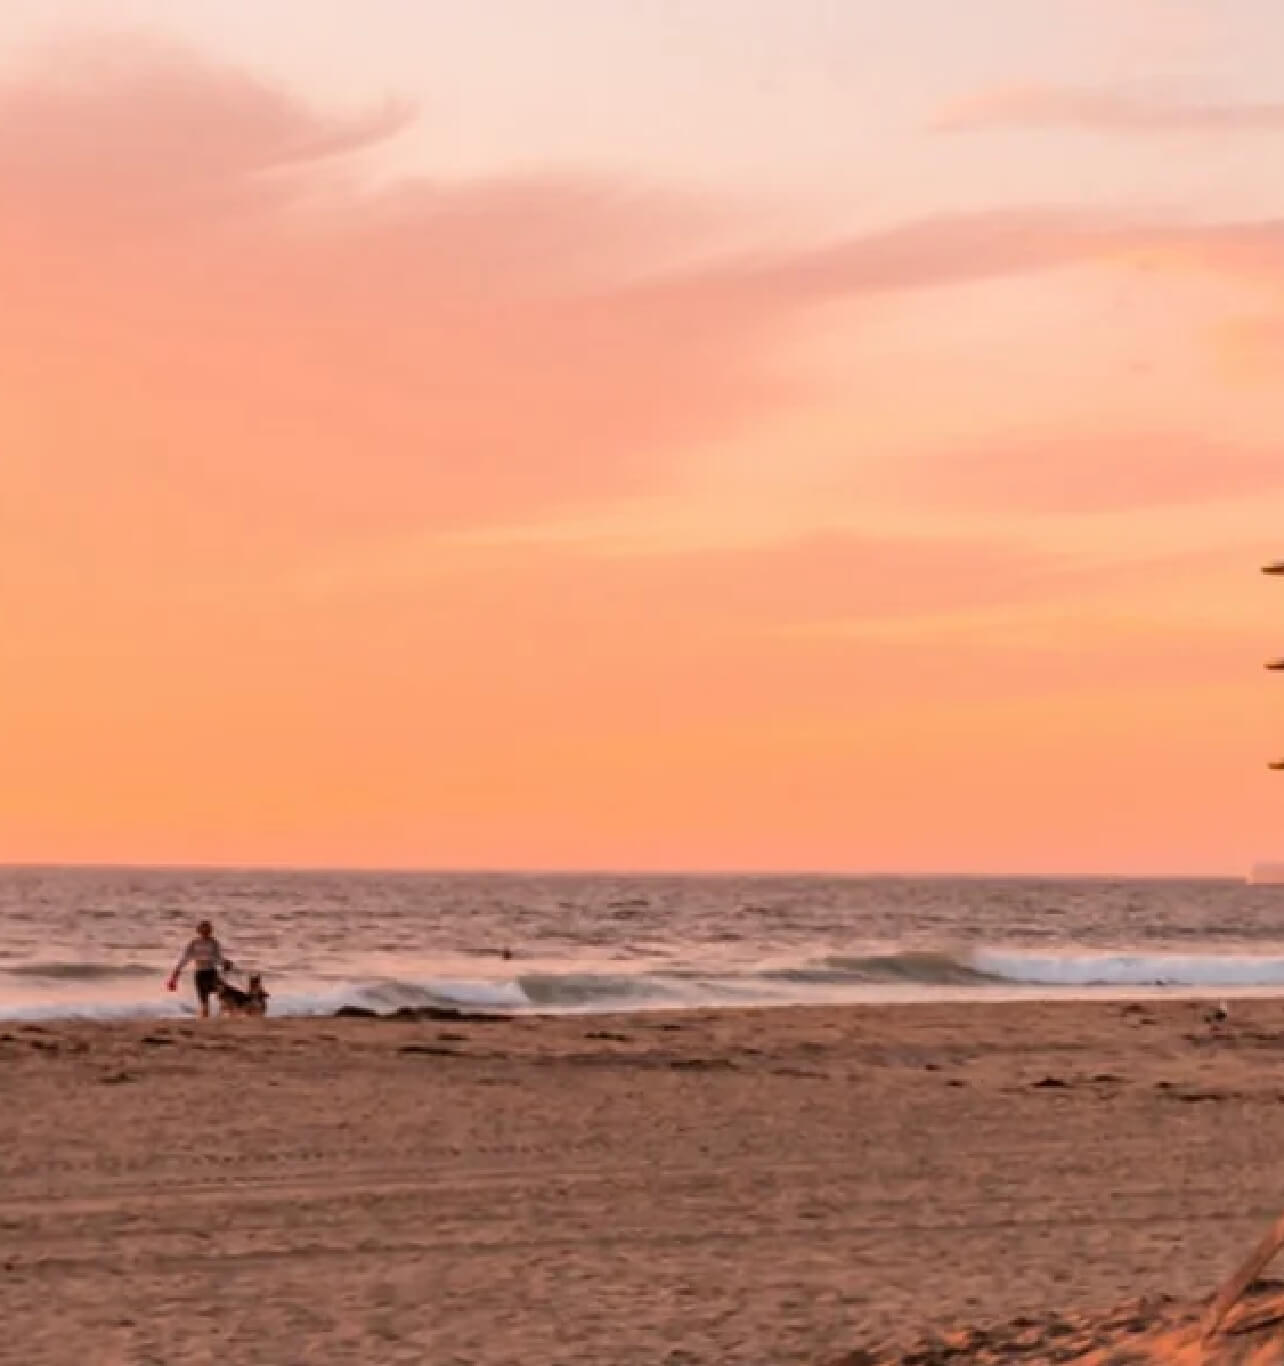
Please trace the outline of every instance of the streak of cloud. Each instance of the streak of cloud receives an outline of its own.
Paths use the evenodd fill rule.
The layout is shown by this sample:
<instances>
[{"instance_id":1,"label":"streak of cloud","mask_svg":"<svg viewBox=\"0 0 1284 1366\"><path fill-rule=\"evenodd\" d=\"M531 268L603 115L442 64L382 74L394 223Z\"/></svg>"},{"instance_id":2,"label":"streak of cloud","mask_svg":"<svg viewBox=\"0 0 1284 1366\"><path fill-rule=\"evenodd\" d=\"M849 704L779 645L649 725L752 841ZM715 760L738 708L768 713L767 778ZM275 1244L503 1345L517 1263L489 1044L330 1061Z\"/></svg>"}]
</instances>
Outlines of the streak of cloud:
<instances>
[{"instance_id":1,"label":"streak of cloud","mask_svg":"<svg viewBox=\"0 0 1284 1366\"><path fill-rule=\"evenodd\" d=\"M1200 102L1165 99L1124 89L1016 85L992 88L950 102L940 110L930 125L938 131L951 132L1022 128L1060 128L1112 134L1165 134L1250 132L1276 132L1284 130L1284 102Z\"/></svg>"},{"instance_id":2,"label":"streak of cloud","mask_svg":"<svg viewBox=\"0 0 1284 1366\"><path fill-rule=\"evenodd\" d=\"M998 442L985 448L940 452L920 460L902 460L884 476L899 483L907 498L926 506L935 501L957 509L972 508L1026 515L1092 514L1177 506L1194 507L1212 500L1253 499L1284 493L1284 450L1266 446L1255 448L1209 440L1187 432L1126 433L1081 431L1062 439L1028 443Z\"/></svg>"}]
</instances>

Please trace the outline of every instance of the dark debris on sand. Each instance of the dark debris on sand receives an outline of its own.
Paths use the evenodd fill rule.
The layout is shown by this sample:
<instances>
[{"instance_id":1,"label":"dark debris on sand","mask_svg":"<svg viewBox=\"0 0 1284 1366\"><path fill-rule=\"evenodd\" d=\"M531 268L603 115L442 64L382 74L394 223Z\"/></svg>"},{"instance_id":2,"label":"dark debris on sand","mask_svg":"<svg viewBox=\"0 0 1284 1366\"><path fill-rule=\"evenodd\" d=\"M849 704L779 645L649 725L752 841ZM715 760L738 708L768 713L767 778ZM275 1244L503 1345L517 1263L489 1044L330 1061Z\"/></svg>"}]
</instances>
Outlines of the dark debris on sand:
<instances>
[{"instance_id":1,"label":"dark debris on sand","mask_svg":"<svg viewBox=\"0 0 1284 1366\"><path fill-rule=\"evenodd\" d=\"M509 1022L513 1017L508 1014L475 1012L449 1007L428 1006L424 1007L405 1007L382 1013L370 1008L350 1005L345 1005L333 1012L333 1018L362 1018L403 1021L447 1021L481 1023L490 1022L494 1023Z\"/></svg>"},{"instance_id":2,"label":"dark debris on sand","mask_svg":"<svg viewBox=\"0 0 1284 1366\"><path fill-rule=\"evenodd\" d=\"M1223 1327L1211 1337L1203 1337L1207 1304L1180 1304L1166 1295L1130 1302L1102 1316L1052 1314L1037 1318L1020 1316L1004 1324L936 1333L903 1345L861 1346L825 1366L836 1366L999 1366L1003 1363L1083 1363L1088 1366L1275 1366L1284 1363L1284 1281L1263 1281L1244 1297Z\"/></svg>"}]
</instances>

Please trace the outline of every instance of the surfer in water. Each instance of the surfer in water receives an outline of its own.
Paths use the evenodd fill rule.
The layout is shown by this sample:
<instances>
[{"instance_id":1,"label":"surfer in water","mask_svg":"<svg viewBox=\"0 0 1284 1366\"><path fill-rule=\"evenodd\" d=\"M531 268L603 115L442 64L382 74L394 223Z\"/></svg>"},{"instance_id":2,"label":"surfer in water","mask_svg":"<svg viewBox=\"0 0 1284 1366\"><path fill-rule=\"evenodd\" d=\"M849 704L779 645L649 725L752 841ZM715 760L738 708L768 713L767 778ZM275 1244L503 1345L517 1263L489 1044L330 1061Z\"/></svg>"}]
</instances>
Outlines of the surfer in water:
<instances>
[{"instance_id":1,"label":"surfer in water","mask_svg":"<svg viewBox=\"0 0 1284 1366\"><path fill-rule=\"evenodd\" d=\"M194 967L194 982L201 1017L208 1017L210 997L217 995L222 980L221 971L235 966L224 954L218 941L213 935L211 921L203 920L196 926L196 935L187 945L167 983L168 990L175 991L182 971L190 961Z\"/></svg>"}]
</instances>

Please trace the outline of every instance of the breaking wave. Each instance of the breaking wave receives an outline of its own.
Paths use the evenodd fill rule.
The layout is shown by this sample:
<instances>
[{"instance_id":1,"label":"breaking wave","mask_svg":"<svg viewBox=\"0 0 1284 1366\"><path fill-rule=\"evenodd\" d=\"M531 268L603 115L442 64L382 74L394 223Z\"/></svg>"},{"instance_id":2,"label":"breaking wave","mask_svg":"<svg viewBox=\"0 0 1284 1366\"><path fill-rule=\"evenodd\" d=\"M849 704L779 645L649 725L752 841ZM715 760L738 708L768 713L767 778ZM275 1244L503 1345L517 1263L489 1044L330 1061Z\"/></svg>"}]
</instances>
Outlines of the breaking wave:
<instances>
[{"instance_id":1,"label":"breaking wave","mask_svg":"<svg viewBox=\"0 0 1284 1366\"><path fill-rule=\"evenodd\" d=\"M1047 987L1175 987L1221 989L1284 987L1284 958L1260 954L1207 954L1092 952L1043 953L996 948L974 950L969 959L979 972L990 979Z\"/></svg>"},{"instance_id":2,"label":"breaking wave","mask_svg":"<svg viewBox=\"0 0 1284 1366\"><path fill-rule=\"evenodd\" d=\"M383 1012L431 1007L490 1013L603 1013L633 1010L948 999L1172 992L1284 991L1284 956L1253 954L1191 954L1089 950L1047 951L1007 945L954 951L891 947L865 954L839 954L732 969L712 962L602 970L576 965L564 971L531 971L506 978L438 976L409 980L353 974L343 981L268 976L274 1014L325 1015L347 1005ZM175 1016L191 1012L188 998L162 992L158 967L135 964L22 963L0 969L0 1018ZM142 978L152 978L155 988L140 990Z\"/></svg>"}]
</instances>

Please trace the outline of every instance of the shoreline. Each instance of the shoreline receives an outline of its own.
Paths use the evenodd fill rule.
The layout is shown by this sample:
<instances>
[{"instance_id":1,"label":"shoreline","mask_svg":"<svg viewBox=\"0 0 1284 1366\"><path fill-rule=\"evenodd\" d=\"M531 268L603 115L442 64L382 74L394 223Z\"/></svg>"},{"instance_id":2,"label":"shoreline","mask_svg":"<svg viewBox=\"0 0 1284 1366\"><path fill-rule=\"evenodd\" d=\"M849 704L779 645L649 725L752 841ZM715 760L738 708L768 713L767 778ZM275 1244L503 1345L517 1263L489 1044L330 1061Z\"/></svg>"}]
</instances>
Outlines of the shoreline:
<instances>
[{"instance_id":1,"label":"shoreline","mask_svg":"<svg viewBox=\"0 0 1284 1366\"><path fill-rule=\"evenodd\" d=\"M350 1029L430 1026L455 1023L510 1027L519 1038L541 1029L541 1038L551 1049L603 1021L645 1029L710 1031L714 1037L734 1039L741 1031L808 1035L812 1027L829 1039L846 1024L855 1040L892 1026L887 1038L898 1038L904 1031L933 1037L941 1030L986 1051L993 1042L992 1032L1008 1024L1019 1032L1034 1020L1038 1031L1030 1046L1035 1051L1049 1028L1089 1021L1098 1028L1111 1021L1144 1019L1162 1027L1206 1031L1229 1046L1250 1020L1279 1019L1281 1061L1284 1057L1284 986L1236 989L1105 988L1052 994L1011 992L874 999L651 1005L627 1007L497 1009L464 1005L404 1006L380 1010L359 1006L342 1006L323 1014L275 1013L253 1018L213 1013L204 1020L192 1009L178 1015L64 1016L35 1019L0 1016L0 1043L19 1031L98 1036L106 1043L131 1041L136 1035L178 1027L176 1037L196 1037L192 1030L234 1029L247 1047L257 1034L269 1048L276 1032L309 1039L328 1027ZM1209 1005L1222 1002L1242 1005L1245 1011L1214 1027L1207 1017ZM1109 1042L1094 1029L1082 1040L1084 1049Z\"/></svg>"},{"instance_id":2,"label":"shoreline","mask_svg":"<svg viewBox=\"0 0 1284 1366\"><path fill-rule=\"evenodd\" d=\"M274 1366L291 1359L532 1363L799 1363L899 1360L892 1345L1023 1319L1054 1336L1068 1316L1093 1325L1124 1301L1170 1296L1186 1308L1205 1302L1284 1204L1275 1129L1284 1099L1284 1000L1247 1001L1217 1026L1196 1003L1166 1001L953 1003L433 1019L240 1018L0 1023L0 1221L5 1249L0 1308L11 1328L0 1362L68 1366L94 1341L103 1359Z\"/></svg>"},{"instance_id":3,"label":"shoreline","mask_svg":"<svg viewBox=\"0 0 1284 1366\"><path fill-rule=\"evenodd\" d=\"M958 1008L1120 1005L1125 1004L1186 1004L1284 1001L1284 983L1253 985L1095 985L1058 987L1016 983L1000 986L885 984L827 994L818 990L809 998L723 1000L694 998L686 1001L608 1002L579 1005L473 1005L460 1001L378 1008L352 1003L307 1010L269 1009L268 1019L322 1021L347 1018L428 1019L467 1016L496 1019L614 1019L636 1015L670 1014L675 1016L769 1012ZM199 1021L195 1004L190 999L149 1005L92 1001L78 1008L43 1002L9 1007L0 999L0 1027L25 1023L115 1025Z\"/></svg>"},{"instance_id":4,"label":"shoreline","mask_svg":"<svg viewBox=\"0 0 1284 1366\"><path fill-rule=\"evenodd\" d=\"M355 953L271 970L274 952L262 946L239 956L243 969L263 972L274 1014L324 1017L345 1006L381 1010L432 1005L499 1012L607 1014L647 1009L694 1010L734 1007L829 1006L921 1002L982 1003L996 1001L1252 998L1284 996L1284 945L1278 940L1188 944L1075 941L1042 942L1014 937L955 942L944 939L874 939L813 941L774 947L743 942L724 950L706 942L614 953L605 948L560 953L452 951ZM73 951L47 952L45 962L29 953L0 959L0 1018L179 1017L194 1008L189 983L175 996L161 990L170 968L141 957L79 960Z\"/></svg>"}]
</instances>

